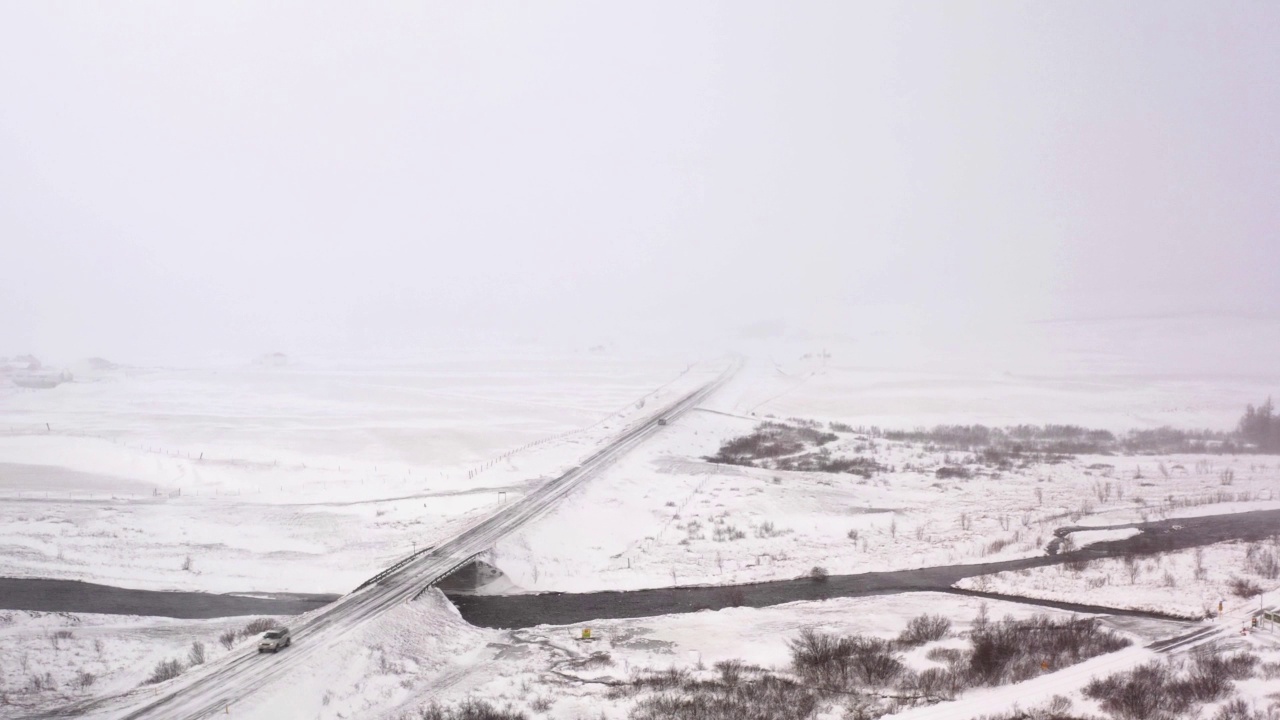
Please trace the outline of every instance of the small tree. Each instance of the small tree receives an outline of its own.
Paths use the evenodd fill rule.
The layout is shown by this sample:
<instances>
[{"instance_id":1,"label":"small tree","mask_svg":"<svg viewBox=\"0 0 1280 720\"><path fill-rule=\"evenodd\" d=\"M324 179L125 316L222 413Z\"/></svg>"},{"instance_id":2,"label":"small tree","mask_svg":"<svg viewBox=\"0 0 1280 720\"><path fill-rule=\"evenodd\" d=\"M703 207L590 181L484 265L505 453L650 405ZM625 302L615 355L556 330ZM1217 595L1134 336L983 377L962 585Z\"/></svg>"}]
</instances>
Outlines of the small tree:
<instances>
[{"instance_id":1,"label":"small tree","mask_svg":"<svg viewBox=\"0 0 1280 720\"><path fill-rule=\"evenodd\" d=\"M203 664L206 659L205 647L203 643L197 640L193 642L189 650L188 659L190 665L195 666Z\"/></svg>"}]
</instances>

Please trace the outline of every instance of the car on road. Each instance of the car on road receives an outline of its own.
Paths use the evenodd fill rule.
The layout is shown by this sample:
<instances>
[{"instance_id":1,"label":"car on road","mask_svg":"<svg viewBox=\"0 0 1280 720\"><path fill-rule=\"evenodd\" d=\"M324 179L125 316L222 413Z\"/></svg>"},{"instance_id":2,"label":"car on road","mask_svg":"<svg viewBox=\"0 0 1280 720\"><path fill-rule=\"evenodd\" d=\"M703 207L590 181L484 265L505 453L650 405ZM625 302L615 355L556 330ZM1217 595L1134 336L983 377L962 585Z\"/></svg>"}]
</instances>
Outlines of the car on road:
<instances>
[{"instance_id":1,"label":"car on road","mask_svg":"<svg viewBox=\"0 0 1280 720\"><path fill-rule=\"evenodd\" d=\"M660 426L665 426L669 423L668 422L667 418L663 417L659 418L657 424Z\"/></svg>"},{"instance_id":2,"label":"car on road","mask_svg":"<svg viewBox=\"0 0 1280 720\"><path fill-rule=\"evenodd\" d=\"M258 649L259 653L268 652L276 653L282 648L287 647L291 645L291 636L290 632L287 628L281 627L265 632L259 644Z\"/></svg>"}]
</instances>

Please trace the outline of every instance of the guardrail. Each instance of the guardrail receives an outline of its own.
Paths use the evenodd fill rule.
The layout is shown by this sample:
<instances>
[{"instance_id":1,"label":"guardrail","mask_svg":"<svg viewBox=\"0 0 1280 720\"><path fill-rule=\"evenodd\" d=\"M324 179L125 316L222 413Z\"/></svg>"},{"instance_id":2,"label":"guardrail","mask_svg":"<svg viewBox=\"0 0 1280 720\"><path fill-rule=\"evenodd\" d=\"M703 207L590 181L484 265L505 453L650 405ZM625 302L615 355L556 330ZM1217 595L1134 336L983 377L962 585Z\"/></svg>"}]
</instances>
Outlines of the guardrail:
<instances>
[{"instance_id":1,"label":"guardrail","mask_svg":"<svg viewBox=\"0 0 1280 720\"><path fill-rule=\"evenodd\" d=\"M399 570L417 558L434 550L435 546L430 546L408 555L357 586L352 592L357 592L385 578Z\"/></svg>"}]
</instances>

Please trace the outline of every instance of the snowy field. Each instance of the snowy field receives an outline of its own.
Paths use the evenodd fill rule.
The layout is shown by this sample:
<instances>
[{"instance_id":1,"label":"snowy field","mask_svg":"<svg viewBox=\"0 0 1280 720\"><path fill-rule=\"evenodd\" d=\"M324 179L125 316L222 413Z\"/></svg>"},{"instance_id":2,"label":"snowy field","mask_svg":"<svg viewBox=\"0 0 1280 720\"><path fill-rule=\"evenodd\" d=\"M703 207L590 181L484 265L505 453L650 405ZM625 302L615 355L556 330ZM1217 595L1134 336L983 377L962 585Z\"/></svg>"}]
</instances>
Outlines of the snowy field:
<instances>
[{"instance_id":1,"label":"snowy field","mask_svg":"<svg viewBox=\"0 0 1280 720\"><path fill-rule=\"evenodd\" d=\"M1069 540L1076 548L1133 533L1107 527L1139 521L1280 508L1280 466L1274 457L1237 455L1088 456L996 469L924 443L886 440L860 428L910 429L941 423L1071 423L1118 432L1164 426L1231 430L1246 403L1261 401L1280 379L1266 367L1217 374L1186 360L1161 332L1137 332L1106 346L1087 327L1053 328L1036 356L999 352L1000 363L942 354L914 355L900 334L880 348L878 336L751 354L745 369L703 406L668 425L546 514L492 548L489 560L505 574L488 592L619 590L694 584L719 585L803 576L818 566L833 574L975 563L1041 555L1059 527L1075 526ZM200 369L89 367L54 388L0 387L0 575L83 579L128 587L232 592L345 592L401 555L444 539L573 465L628 426L717 375L723 364L581 354L500 359L477 357L388 364L303 361ZM788 641L806 627L892 638L914 614L937 612L953 621L952 644L967 632L981 601L960 596L919 594L591 623L595 641L574 640L583 627L498 631L469 627L434 592L331 642L281 681L228 710L239 717L400 718L430 703L485 699L538 718L627 718L634 699L610 698L596 679L624 680L637 670L675 668L710 674L721 659L780 669L788 663ZM184 622L152 619L8 613L0 659L1 718L86 698L157 691L141 684L161 659L185 659L193 642L203 642L212 663L227 652L215 638L247 620ZM964 585L1000 593L1198 615L1234 578L1248 577L1270 592L1276 581L1249 574L1244 544L1206 547L1199 568L1192 551L1140 559L1136 570L1119 559L978 578ZM834 458L866 457L880 466L871 476L708 463L726 442L751 434L766 420L836 432L826 448ZM1094 674L1123 670L1153 657L1136 646L1016 687L972 690L954 706L909 710L910 717L958 717L1066 693L1080 711L1101 712L1080 690ZM1139 644L1186 631L1177 623L1115 618L1105 622ZM991 615L1025 617L1043 608L990 601ZM1262 676L1241 683L1256 699L1280 689ZM1217 345L1222 337L1192 333L1179 341ZM938 476L939 468L969 467L971 476ZM929 664L922 651L909 656L917 670ZM1270 653L1262 634L1246 642ZM111 717L112 702L89 716Z\"/></svg>"},{"instance_id":2,"label":"snowy field","mask_svg":"<svg viewBox=\"0 0 1280 720\"><path fill-rule=\"evenodd\" d=\"M974 563L1041 555L1059 527L1121 524L1139 521L1278 508L1280 467L1274 458L1248 456L1076 457L1063 462L964 478L938 479L936 472L952 454L926 450L917 444L863 439L856 433L839 432L832 454L869 455L892 470L865 479L851 474L776 470L706 463L725 440L750 433L760 419L702 411L687 415L540 520L498 544L491 559L519 590L576 592L703 584L728 584L799 577L817 566L838 574ZM1083 543L1116 539L1129 531L1092 537L1079 533ZM1223 469L1235 472L1231 486L1220 484ZM511 592L504 583L493 590Z\"/></svg>"},{"instance_id":3,"label":"snowy field","mask_svg":"<svg viewBox=\"0 0 1280 720\"><path fill-rule=\"evenodd\" d=\"M1261 543L1224 543L1187 550L1127 558L1105 558L1070 564L1013 571L964 579L956 586L966 589L1050 600L1087 603L1110 607L1144 610L1198 619L1217 612L1217 607L1259 609L1258 591L1275 602L1280 599L1275 593L1280 587L1280 567L1276 542ZM1232 590L1239 583L1258 592L1247 592L1243 598Z\"/></svg>"},{"instance_id":4,"label":"snowy field","mask_svg":"<svg viewBox=\"0 0 1280 720\"><path fill-rule=\"evenodd\" d=\"M713 376L714 368L655 360L627 361L583 353L575 356L515 358L504 361L464 359L382 367L327 365L250 366L193 370L115 368L47 390L0 387L0 574L87 580L138 588L233 591L344 592L398 557L435 542L573 464L634 420L643 417Z\"/></svg>"},{"instance_id":5,"label":"snowy field","mask_svg":"<svg viewBox=\"0 0 1280 720\"><path fill-rule=\"evenodd\" d=\"M194 642L200 644L206 662L213 662L230 652L218 639L227 632L242 630L251 617L196 621L107 615L0 611L0 667L4 683L0 690L0 717L21 717L37 708L60 705L99 696L133 692L147 681L158 663L175 658L189 665ZM242 650L254 642L251 638L237 637L231 646Z\"/></svg>"},{"instance_id":6,"label":"snowy field","mask_svg":"<svg viewBox=\"0 0 1280 720\"><path fill-rule=\"evenodd\" d=\"M925 657L933 648L958 646L983 607L991 618L1024 618L1047 611L1029 606L926 593L890 598L844 599L760 609L742 608L566 627L548 626L516 631L483 630L466 625L442 596L435 592L391 612L382 622L347 635L291 673L272 694L257 694L229 708L229 714L239 718L313 717L318 719L403 717L433 702L449 707L476 698L545 719L626 718L633 700L607 698L605 682L621 682L643 672L683 668L714 677L716 662L737 660L769 670L785 671L790 661L789 642L807 628L838 634L858 633L889 639L901 632L910 617L927 613L941 615L953 624L948 637L910 651L906 661L919 670L937 664ZM193 638L203 640L212 659L226 652L216 641L218 633L243 626L243 622L148 623L98 616L25 616L6 632L2 662L25 662L28 674L51 673L67 699L88 695L74 686L79 672L93 672L98 680L90 690L126 689L142 681L160 659L186 658ZM1117 617L1103 623L1139 645L1181 630L1179 623ZM75 635L56 647L48 640L56 629L68 629ZM87 717L110 717L110 707L87 713ZM105 638L101 656L93 649L96 638ZM590 629L593 640L581 641L583 628ZM149 686L134 693L137 698L152 690ZM1066 618L1068 614L1047 610L1051 616Z\"/></svg>"}]
</instances>

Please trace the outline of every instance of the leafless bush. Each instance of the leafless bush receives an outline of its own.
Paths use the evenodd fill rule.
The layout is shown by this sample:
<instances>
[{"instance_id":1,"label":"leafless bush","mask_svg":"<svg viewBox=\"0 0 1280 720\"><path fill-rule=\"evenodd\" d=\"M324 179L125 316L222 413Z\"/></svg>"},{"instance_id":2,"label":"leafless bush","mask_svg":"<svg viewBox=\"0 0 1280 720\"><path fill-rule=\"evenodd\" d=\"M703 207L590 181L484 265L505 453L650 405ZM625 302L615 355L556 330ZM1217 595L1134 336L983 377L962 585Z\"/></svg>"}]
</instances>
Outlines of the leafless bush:
<instances>
[{"instance_id":1,"label":"leafless bush","mask_svg":"<svg viewBox=\"0 0 1280 720\"><path fill-rule=\"evenodd\" d=\"M1249 571L1266 579L1275 579L1280 578L1280 559L1274 549L1267 548L1259 544L1251 544L1246 551L1246 565Z\"/></svg>"},{"instance_id":2,"label":"leafless bush","mask_svg":"<svg viewBox=\"0 0 1280 720\"><path fill-rule=\"evenodd\" d=\"M951 666L958 666L966 657L966 651L958 648L940 647L936 647L931 649L926 653L926 657L933 661Z\"/></svg>"},{"instance_id":3,"label":"leafless bush","mask_svg":"<svg viewBox=\"0 0 1280 720\"><path fill-rule=\"evenodd\" d=\"M630 715L631 720L775 720L779 718L808 718L817 710L820 697L818 692L789 679L766 673L750 681L731 684L700 681L687 678L673 686L637 702Z\"/></svg>"},{"instance_id":4,"label":"leafless bush","mask_svg":"<svg viewBox=\"0 0 1280 720\"><path fill-rule=\"evenodd\" d=\"M1222 705L1214 716L1212 720L1271 720L1276 716L1272 713L1265 713L1255 710L1242 699L1238 698Z\"/></svg>"},{"instance_id":5,"label":"leafless bush","mask_svg":"<svg viewBox=\"0 0 1280 720\"><path fill-rule=\"evenodd\" d=\"M999 538L986 545L983 549L983 555L989 555L999 553L1017 541L1011 538Z\"/></svg>"},{"instance_id":6,"label":"leafless bush","mask_svg":"<svg viewBox=\"0 0 1280 720\"><path fill-rule=\"evenodd\" d=\"M809 573L809 577L813 582L824 583L829 579L829 573L823 566L814 566Z\"/></svg>"},{"instance_id":7,"label":"leafless bush","mask_svg":"<svg viewBox=\"0 0 1280 720\"><path fill-rule=\"evenodd\" d=\"M193 562L191 556L187 555L184 560L182 567L182 571L192 571L193 567Z\"/></svg>"},{"instance_id":8,"label":"leafless bush","mask_svg":"<svg viewBox=\"0 0 1280 720\"><path fill-rule=\"evenodd\" d=\"M55 650L60 649L60 642L66 640L70 640L74 638L74 634L71 630L63 629L61 630L57 630L49 635L50 644Z\"/></svg>"},{"instance_id":9,"label":"leafless bush","mask_svg":"<svg viewBox=\"0 0 1280 720\"><path fill-rule=\"evenodd\" d=\"M1219 473L1219 481L1222 486L1231 486L1234 482L1235 477L1234 475L1234 471L1230 469L1225 469Z\"/></svg>"},{"instance_id":10,"label":"leafless bush","mask_svg":"<svg viewBox=\"0 0 1280 720\"><path fill-rule=\"evenodd\" d=\"M1237 596L1243 598L1250 598L1261 594L1262 588L1254 581L1242 578L1232 578L1230 582L1230 588L1232 593Z\"/></svg>"},{"instance_id":11,"label":"leafless bush","mask_svg":"<svg viewBox=\"0 0 1280 720\"><path fill-rule=\"evenodd\" d=\"M1070 714L1072 703L1070 699L1061 695L1055 695L1045 704L1025 709L1017 709L1001 714L990 716L982 716L977 720L1084 720Z\"/></svg>"},{"instance_id":12,"label":"leafless bush","mask_svg":"<svg viewBox=\"0 0 1280 720\"><path fill-rule=\"evenodd\" d=\"M1053 619L1042 614L1023 620L1008 618L974 627L971 634L972 646L968 669L972 682L981 685L994 685L1021 681L1047 671L1052 671L1097 655L1114 651L1129 645L1129 641L1100 626L1096 618Z\"/></svg>"},{"instance_id":13,"label":"leafless bush","mask_svg":"<svg viewBox=\"0 0 1280 720\"><path fill-rule=\"evenodd\" d=\"M1130 584L1135 584L1137 578L1141 572L1141 566L1136 556L1126 554L1123 558L1123 562Z\"/></svg>"},{"instance_id":14,"label":"leafless bush","mask_svg":"<svg viewBox=\"0 0 1280 720\"><path fill-rule=\"evenodd\" d=\"M721 681L727 686L736 685L741 678L744 665L740 660L724 660L716 663L714 667L720 673Z\"/></svg>"},{"instance_id":15,"label":"leafless bush","mask_svg":"<svg viewBox=\"0 0 1280 720\"><path fill-rule=\"evenodd\" d=\"M75 684L79 689L83 690L88 688L94 684L96 680L96 676L92 673L84 671L79 671L75 680Z\"/></svg>"},{"instance_id":16,"label":"leafless bush","mask_svg":"<svg viewBox=\"0 0 1280 720\"><path fill-rule=\"evenodd\" d=\"M1187 671L1179 675L1167 662L1151 662L1129 671L1093 680L1084 689L1085 695L1099 701L1103 709L1116 716L1132 720L1143 720L1185 716L1193 706L1222 699L1230 689L1232 680L1249 677L1257 665L1258 657L1247 653L1226 656L1210 653L1197 656Z\"/></svg>"},{"instance_id":17,"label":"leafless bush","mask_svg":"<svg viewBox=\"0 0 1280 720\"><path fill-rule=\"evenodd\" d=\"M850 529L847 534L848 539L856 542L859 538L859 531L856 529Z\"/></svg>"},{"instance_id":18,"label":"leafless bush","mask_svg":"<svg viewBox=\"0 0 1280 720\"><path fill-rule=\"evenodd\" d=\"M713 539L718 542L732 541L742 539L746 537L745 533L734 526L725 524L726 525L715 525L713 528Z\"/></svg>"},{"instance_id":19,"label":"leafless bush","mask_svg":"<svg viewBox=\"0 0 1280 720\"><path fill-rule=\"evenodd\" d=\"M188 653L188 661L190 666L195 666L203 664L206 660L206 653L204 644L197 640L192 643Z\"/></svg>"},{"instance_id":20,"label":"leafless bush","mask_svg":"<svg viewBox=\"0 0 1280 720\"><path fill-rule=\"evenodd\" d=\"M500 709L483 700L468 699L458 706L443 706L436 704L421 708L419 714L420 720L527 720L527 714L509 709Z\"/></svg>"},{"instance_id":21,"label":"leafless bush","mask_svg":"<svg viewBox=\"0 0 1280 720\"><path fill-rule=\"evenodd\" d=\"M842 637L804 630L798 638L789 642L792 655L792 666L797 675L810 684L825 688L844 689L856 686L882 687L889 684L903 672L904 666L893 652L893 644L887 640L857 635Z\"/></svg>"},{"instance_id":22,"label":"leafless bush","mask_svg":"<svg viewBox=\"0 0 1280 720\"><path fill-rule=\"evenodd\" d=\"M915 695L933 701L941 701L954 699L959 693L967 687L964 677L950 668L928 668L918 673L907 672L898 685L899 689L910 695Z\"/></svg>"},{"instance_id":23,"label":"leafless bush","mask_svg":"<svg viewBox=\"0 0 1280 720\"><path fill-rule=\"evenodd\" d=\"M972 478L972 473L968 468L961 466L944 466L938 468L935 473L935 477L939 479L948 479L952 478L967 479Z\"/></svg>"},{"instance_id":24,"label":"leafless bush","mask_svg":"<svg viewBox=\"0 0 1280 720\"><path fill-rule=\"evenodd\" d=\"M835 434L808 427L799 427L773 422L765 422L758 426L751 434L733 439L723 443L716 454L704 459L714 463L753 466L757 461L797 454L811 446L820 446L839 439Z\"/></svg>"},{"instance_id":25,"label":"leafless bush","mask_svg":"<svg viewBox=\"0 0 1280 720\"><path fill-rule=\"evenodd\" d=\"M259 618L249 622L241 631L242 637L247 637L259 634L274 629L279 625L275 620L268 618Z\"/></svg>"},{"instance_id":26,"label":"leafless bush","mask_svg":"<svg viewBox=\"0 0 1280 720\"><path fill-rule=\"evenodd\" d=\"M759 538L770 538L782 536L790 533L792 530L782 529L778 529L772 521L767 521L762 523L755 528L755 535Z\"/></svg>"},{"instance_id":27,"label":"leafless bush","mask_svg":"<svg viewBox=\"0 0 1280 720\"><path fill-rule=\"evenodd\" d=\"M219 635L218 641L225 649L230 650L234 645L238 637L236 632L232 629L228 629Z\"/></svg>"},{"instance_id":28,"label":"leafless bush","mask_svg":"<svg viewBox=\"0 0 1280 720\"><path fill-rule=\"evenodd\" d=\"M50 673L47 672L42 675L38 673L32 675L28 678L27 687L27 691L37 693L56 689L56 683Z\"/></svg>"},{"instance_id":29,"label":"leafless bush","mask_svg":"<svg viewBox=\"0 0 1280 720\"><path fill-rule=\"evenodd\" d=\"M178 677L185 669L181 661L174 659L170 659L161 661L156 665L151 676L145 682L145 684L155 684L169 680Z\"/></svg>"},{"instance_id":30,"label":"leafless bush","mask_svg":"<svg viewBox=\"0 0 1280 720\"><path fill-rule=\"evenodd\" d=\"M899 644L909 647L913 647L944 638L950 630L951 624L948 619L939 615L932 615L924 614L911 619L897 638Z\"/></svg>"},{"instance_id":31,"label":"leafless bush","mask_svg":"<svg viewBox=\"0 0 1280 720\"><path fill-rule=\"evenodd\" d=\"M552 698L545 696L539 696L530 701L530 709L536 712L543 713L548 712L554 704L554 700Z\"/></svg>"}]
</instances>

